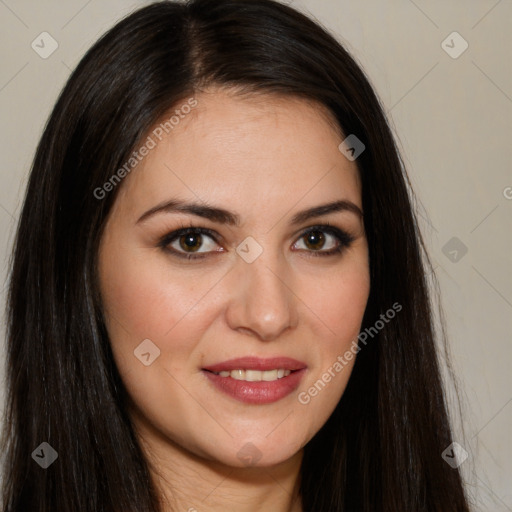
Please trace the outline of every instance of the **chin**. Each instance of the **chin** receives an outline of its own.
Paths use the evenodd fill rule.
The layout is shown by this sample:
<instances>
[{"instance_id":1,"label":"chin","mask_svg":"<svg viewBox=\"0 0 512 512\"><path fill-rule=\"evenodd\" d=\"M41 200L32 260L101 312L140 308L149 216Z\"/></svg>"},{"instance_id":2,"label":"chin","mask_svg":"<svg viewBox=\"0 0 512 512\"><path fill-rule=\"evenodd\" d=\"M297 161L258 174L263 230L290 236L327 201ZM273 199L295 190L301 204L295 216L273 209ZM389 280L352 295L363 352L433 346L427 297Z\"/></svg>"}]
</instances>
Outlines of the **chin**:
<instances>
[{"instance_id":1,"label":"chin","mask_svg":"<svg viewBox=\"0 0 512 512\"><path fill-rule=\"evenodd\" d=\"M281 444L277 446L264 441L253 440L239 443L240 448L233 452L233 444L225 452L219 453L210 453L209 458L225 465L238 468L257 467L272 467L284 463L293 458L301 456L302 447L300 445L284 446ZM228 450L230 454L226 457Z\"/></svg>"}]
</instances>

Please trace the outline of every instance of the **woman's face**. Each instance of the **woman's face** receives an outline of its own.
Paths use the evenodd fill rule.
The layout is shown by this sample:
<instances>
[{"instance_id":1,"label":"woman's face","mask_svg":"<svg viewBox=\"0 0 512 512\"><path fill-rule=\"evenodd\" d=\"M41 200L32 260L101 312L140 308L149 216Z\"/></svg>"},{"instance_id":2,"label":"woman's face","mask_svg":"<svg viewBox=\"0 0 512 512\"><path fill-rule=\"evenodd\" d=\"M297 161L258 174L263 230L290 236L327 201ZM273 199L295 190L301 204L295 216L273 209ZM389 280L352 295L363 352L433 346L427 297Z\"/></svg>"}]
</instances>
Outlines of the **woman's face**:
<instances>
[{"instance_id":1,"label":"woman's face","mask_svg":"<svg viewBox=\"0 0 512 512\"><path fill-rule=\"evenodd\" d=\"M166 447L232 466L272 465L301 455L300 451L328 419L344 391L355 360L351 359L340 370L339 360L358 336L369 292L368 249L362 219L361 185L355 162L349 160L337 149L342 139L320 106L300 99L267 96L238 97L218 90L197 95L195 108L183 108L168 133L159 124L149 135L156 145L148 150L134 170L125 178L105 228L99 255L100 284L107 326L116 363L130 398L130 413L142 438L154 447ZM343 201L336 209L322 206ZM189 228L203 231L173 232Z\"/></svg>"}]
</instances>

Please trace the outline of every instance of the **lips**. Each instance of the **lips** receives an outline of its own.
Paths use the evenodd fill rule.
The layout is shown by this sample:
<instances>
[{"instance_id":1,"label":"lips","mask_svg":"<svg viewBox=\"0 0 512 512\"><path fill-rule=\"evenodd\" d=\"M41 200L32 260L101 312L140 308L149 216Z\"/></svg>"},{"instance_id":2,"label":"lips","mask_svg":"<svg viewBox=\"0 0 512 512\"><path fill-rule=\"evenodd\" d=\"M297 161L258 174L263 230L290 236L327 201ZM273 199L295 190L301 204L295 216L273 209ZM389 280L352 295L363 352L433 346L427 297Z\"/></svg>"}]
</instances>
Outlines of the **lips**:
<instances>
[{"instance_id":1,"label":"lips","mask_svg":"<svg viewBox=\"0 0 512 512\"><path fill-rule=\"evenodd\" d=\"M215 389L243 403L255 405L262 405L276 402L286 397L296 390L305 374L307 367L305 363L286 357L277 357L264 359L255 357L245 357L222 362L202 368L202 372ZM240 369L245 379L241 380L228 374ZM254 374L259 375L256 379Z\"/></svg>"},{"instance_id":2,"label":"lips","mask_svg":"<svg viewBox=\"0 0 512 512\"><path fill-rule=\"evenodd\" d=\"M267 371L277 369L281 369L293 371L304 369L308 366L304 363L294 359L286 357L263 358L251 357L243 357L229 360L204 367L203 370L218 373L222 371L229 371L241 369L246 370L252 370Z\"/></svg>"}]
</instances>

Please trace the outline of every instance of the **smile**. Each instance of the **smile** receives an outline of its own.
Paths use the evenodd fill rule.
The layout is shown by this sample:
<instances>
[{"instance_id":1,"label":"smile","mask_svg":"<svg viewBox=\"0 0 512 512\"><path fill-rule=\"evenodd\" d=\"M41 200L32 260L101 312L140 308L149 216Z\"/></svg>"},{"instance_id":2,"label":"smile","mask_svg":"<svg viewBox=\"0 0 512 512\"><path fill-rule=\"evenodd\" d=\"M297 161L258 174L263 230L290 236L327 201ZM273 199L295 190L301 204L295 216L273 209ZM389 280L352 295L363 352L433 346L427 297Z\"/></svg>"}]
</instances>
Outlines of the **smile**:
<instances>
[{"instance_id":1,"label":"smile","mask_svg":"<svg viewBox=\"0 0 512 512\"><path fill-rule=\"evenodd\" d=\"M291 370L285 369L276 369L263 371L255 370L236 369L229 371L212 372L224 378L230 377L233 379L251 382L268 381L275 381L291 374Z\"/></svg>"}]
</instances>

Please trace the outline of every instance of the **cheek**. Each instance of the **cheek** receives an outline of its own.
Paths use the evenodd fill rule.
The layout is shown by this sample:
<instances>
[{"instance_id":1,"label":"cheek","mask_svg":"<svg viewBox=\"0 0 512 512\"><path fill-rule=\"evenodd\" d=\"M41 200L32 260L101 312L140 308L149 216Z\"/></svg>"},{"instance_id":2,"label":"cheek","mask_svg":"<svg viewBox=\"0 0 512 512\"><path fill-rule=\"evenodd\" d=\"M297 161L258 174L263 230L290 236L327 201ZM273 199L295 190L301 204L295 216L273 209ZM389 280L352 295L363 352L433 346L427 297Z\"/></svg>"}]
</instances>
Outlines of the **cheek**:
<instances>
[{"instance_id":1,"label":"cheek","mask_svg":"<svg viewBox=\"0 0 512 512\"><path fill-rule=\"evenodd\" d=\"M107 326L112 348L118 362L127 360L133 365L133 351L143 340L150 339L159 346L163 334L171 330L185 314L188 306L187 293L178 286L169 287L163 278L159 269L144 263L144 259L132 250L131 254L114 245L106 248L110 256L100 259L100 273L101 291Z\"/></svg>"},{"instance_id":2,"label":"cheek","mask_svg":"<svg viewBox=\"0 0 512 512\"><path fill-rule=\"evenodd\" d=\"M145 340L149 339L159 350L158 366L164 365L168 369L181 373L186 372L195 348L201 340L202 334L216 312L218 305L210 300L208 293L222 277L223 271L181 271L160 256L146 249L123 251L119 244L114 244L105 247L105 258L100 259L100 278L103 303L108 331L114 356L121 372L128 372L134 369L140 370L140 363L134 356L134 351Z\"/></svg>"},{"instance_id":3,"label":"cheek","mask_svg":"<svg viewBox=\"0 0 512 512\"><path fill-rule=\"evenodd\" d=\"M123 324L133 338L152 337L159 338L174 327L193 307L199 293L191 280L187 280L177 272L171 276L165 263L160 261L149 254L144 254L144 250L137 252L132 250L131 254L119 255L119 251L113 250L109 251L118 256L107 258L103 261L101 267L101 275L103 304L112 320Z\"/></svg>"},{"instance_id":4,"label":"cheek","mask_svg":"<svg viewBox=\"0 0 512 512\"><path fill-rule=\"evenodd\" d=\"M329 335L324 338L327 347L325 353L332 355L332 349L341 350L357 337L366 307L370 289L369 271L367 266L361 264L357 261L354 265L340 266L339 270L334 271L324 278L321 285L313 289L313 293L308 293L308 304L318 316L321 323L328 328Z\"/></svg>"},{"instance_id":5,"label":"cheek","mask_svg":"<svg viewBox=\"0 0 512 512\"><path fill-rule=\"evenodd\" d=\"M343 394L351 374L358 352L357 339L366 307L370 289L370 282L368 265L360 263L365 260L361 258L352 262L347 261L345 266L340 266L338 270L331 273L329 279L323 279L321 288L315 288L315 293L309 293L307 304L318 317L315 329L318 334L315 343L320 347L313 370L299 391L298 400L305 413L307 412L313 420L308 431L312 436L329 417Z\"/></svg>"}]
</instances>

